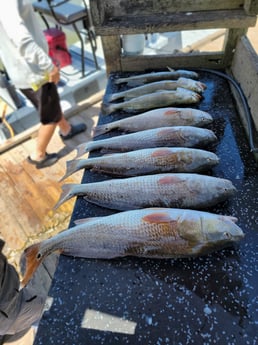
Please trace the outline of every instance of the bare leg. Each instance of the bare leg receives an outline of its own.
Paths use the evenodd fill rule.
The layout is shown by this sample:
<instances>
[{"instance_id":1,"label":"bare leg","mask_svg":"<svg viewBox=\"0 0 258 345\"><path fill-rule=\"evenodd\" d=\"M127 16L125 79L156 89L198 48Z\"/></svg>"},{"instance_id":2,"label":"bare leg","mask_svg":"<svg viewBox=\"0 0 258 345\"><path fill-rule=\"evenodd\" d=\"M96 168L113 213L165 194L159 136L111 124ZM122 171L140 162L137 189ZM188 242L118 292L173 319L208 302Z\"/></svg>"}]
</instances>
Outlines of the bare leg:
<instances>
[{"instance_id":1,"label":"bare leg","mask_svg":"<svg viewBox=\"0 0 258 345\"><path fill-rule=\"evenodd\" d=\"M56 126L56 124L52 124L42 125L41 123L38 133L36 148L35 154L30 156L32 159L38 161L44 159L46 153L47 147L54 133Z\"/></svg>"},{"instance_id":2,"label":"bare leg","mask_svg":"<svg viewBox=\"0 0 258 345\"><path fill-rule=\"evenodd\" d=\"M60 133L63 135L67 135L70 131L71 130L71 126L69 122L66 120L64 116L63 115L60 121L59 121L57 125L58 125L60 129Z\"/></svg>"}]
</instances>

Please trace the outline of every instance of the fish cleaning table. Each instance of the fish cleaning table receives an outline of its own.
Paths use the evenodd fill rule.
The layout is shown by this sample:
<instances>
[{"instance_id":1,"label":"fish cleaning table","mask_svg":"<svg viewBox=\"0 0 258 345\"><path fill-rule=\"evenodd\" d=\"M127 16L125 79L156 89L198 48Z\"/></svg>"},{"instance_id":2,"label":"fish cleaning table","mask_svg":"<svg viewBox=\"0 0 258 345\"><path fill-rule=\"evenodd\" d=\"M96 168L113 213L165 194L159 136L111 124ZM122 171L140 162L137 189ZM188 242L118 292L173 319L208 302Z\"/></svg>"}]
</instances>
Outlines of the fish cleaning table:
<instances>
[{"instance_id":1,"label":"fish cleaning table","mask_svg":"<svg viewBox=\"0 0 258 345\"><path fill-rule=\"evenodd\" d=\"M166 344L216 344L253 345L258 343L257 297L258 293L258 239L257 210L258 183L257 164L249 148L248 141L238 116L228 81L221 77L207 72L200 72L200 80L207 84L207 89L204 93L204 99L197 105L191 107L209 112L215 120L208 128L213 129L218 138L218 144L209 148L219 156L221 162L208 173L218 177L230 179L237 189L236 195L226 202L208 210L216 213L237 216L239 225L245 233L245 238L236 246L224 249L204 257L173 260L153 260L128 257L111 260L84 259L61 256L49 295L54 299L51 308L43 314L34 345L63 344L67 345L126 344L159 345ZM108 215L116 212L90 204L81 197L77 197L70 225L74 225L74 220L87 217ZM108 176L86 171L83 177L82 183L89 183L109 178ZM116 114L104 117L100 115L99 124L123 118ZM114 74L111 74L105 94L119 90L113 83ZM96 139L100 139L120 133L112 132ZM117 75L127 76L126 72Z\"/></svg>"}]
</instances>

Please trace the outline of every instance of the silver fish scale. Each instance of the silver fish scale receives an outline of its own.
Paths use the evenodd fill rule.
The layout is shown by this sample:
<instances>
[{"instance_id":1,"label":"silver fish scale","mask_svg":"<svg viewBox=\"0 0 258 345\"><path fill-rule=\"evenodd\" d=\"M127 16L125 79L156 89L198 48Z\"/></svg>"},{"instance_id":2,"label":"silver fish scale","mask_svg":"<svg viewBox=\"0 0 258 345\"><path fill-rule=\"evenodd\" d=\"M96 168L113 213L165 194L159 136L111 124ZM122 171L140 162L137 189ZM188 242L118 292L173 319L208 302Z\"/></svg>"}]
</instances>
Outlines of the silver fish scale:
<instances>
[{"instance_id":1,"label":"silver fish scale","mask_svg":"<svg viewBox=\"0 0 258 345\"><path fill-rule=\"evenodd\" d=\"M64 254L86 257L103 258L110 258L128 255L134 255L146 257L186 257L190 255L194 255L201 254L203 250L212 249L212 245L225 245L241 239L244 235L241 229L227 217L205 212L189 210L175 209L151 208L141 210L121 212L110 216L96 218L71 228L58 234L52 238L42 242L40 247L42 255L48 254L54 250L62 248Z\"/></svg>"},{"instance_id":2,"label":"silver fish scale","mask_svg":"<svg viewBox=\"0 0 258 345\"><path fill-rule=\"evenodd\" d=\"M218 156L212 152L199 149L171 147L161 147L159 148L150 148L132 151L124 153L115 153L110 155L78 160L72 160L67 163L67 170L62 180L79 170L85 168L97 172L103 172L110 175L117 176L133 176L156 173L169 172L197 172L218 164L219 160Z\"/></svg>"},{"instance_id":3,"label":"silver fish scale","mask_svg":"<svg viewBox=\"0 0 258 345\"><path fill-rule=\"evenodd\" d=\"M59 204L67 200L73 195L83 195L85 199L100 206L120 210L134 209L148 207L165 207L200 208L212 206L221 201L223 201L234 193L235 189L230 180L223 179L211 176L192 174L177 173L175 174L165 174L147 175L136 177L117 179L113 179L95 183L75 185L71 185L66 194L62 195Z\"/></svg>"},{"instance_id":4,"label":"silver fish scale","mask_svg":"<svg viewBox=\"0 0 258 345\"><path fill-rule=\"evenodd\" d=\"M215 141L216 137L212 131L207 129L189 126L176 126L174 127L166 127L151 129L129 134L123 135L101 140L89 142L82 146L81 147L80 154L94 150L101 149L115 149L123 151L150 147L171 146L191 147L202 144L202 145L206 145Z\"/></svg>"},{"instance_id":5,"label":"silver fish scale","mask_svg":"<svg viewBox=\"0 0 258 345\"><path fill-rule=\"evenodd\" d=\"M104 125L100 125L94 128L94 137L118 128L118 129L133 132L155 128L171 126L194 126L203 127L208 124L210 124L213 120L212 116L206 112L200 110L189 108L174 108L171 107L167 108L161 108L153 110L140 114L119 120L115 121L109 123Z\"/></svg>"}]
</instances>

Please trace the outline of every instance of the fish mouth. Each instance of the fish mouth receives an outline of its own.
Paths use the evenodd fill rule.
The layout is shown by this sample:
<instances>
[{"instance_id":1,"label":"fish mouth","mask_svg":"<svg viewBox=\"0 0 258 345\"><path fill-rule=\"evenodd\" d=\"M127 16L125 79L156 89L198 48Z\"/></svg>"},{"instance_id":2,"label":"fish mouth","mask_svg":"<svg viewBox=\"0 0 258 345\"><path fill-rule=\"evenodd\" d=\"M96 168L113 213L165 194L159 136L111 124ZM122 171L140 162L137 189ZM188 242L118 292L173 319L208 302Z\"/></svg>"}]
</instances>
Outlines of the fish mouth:
<instances>
[{"instance_id":1,"label":"fish mouth","mask_svg":"<svg viewBox=\"0 0 258 345\"><path fill-rule=\"evenodd\" d=\"M224 240L199 243L192 247L191 254L193 256L203 256L214 253L215 252L220 251L224 249L229 247L233 247L245 237L245 234L242 232L241 234L235 235L232 236L231 239L224 239Z\"/></svg>"}]
</instances>

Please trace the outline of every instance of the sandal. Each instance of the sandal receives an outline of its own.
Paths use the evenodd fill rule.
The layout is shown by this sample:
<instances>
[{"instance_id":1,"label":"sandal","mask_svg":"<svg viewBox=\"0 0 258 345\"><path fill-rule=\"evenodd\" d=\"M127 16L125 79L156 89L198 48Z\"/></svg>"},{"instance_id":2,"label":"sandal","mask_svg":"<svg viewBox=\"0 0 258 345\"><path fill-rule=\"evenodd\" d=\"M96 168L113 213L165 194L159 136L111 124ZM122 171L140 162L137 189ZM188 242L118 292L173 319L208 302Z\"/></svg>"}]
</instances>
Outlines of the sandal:
<instances>
[{"instance_id":1,"label":"sandal","mask_svg":"<svg viewBox=\"0 0 258 345\"><path fill-rule=\"evenodd\" d=\"M50 154L46 153L45 158L39 161L31 159L31 158L32 157L28 156L27 160L30 164L35 165L37 169L39 169L43 168L48 167L56 163L58 159L58 157L57 153L54 153Z\"/></svg>"},{"instance_id":2,"label":"sandal","mask_svg":"<svg viewBox=\"0 0 258 345\"><path fill-rule=\"evenodd\" d=\"M75 125L71 125L71 129L69 133L66 135L62 135L60 132L60 135L63 140L67 140L70 139L76 135L83 132L87 129L87 126L83 123L82 123Z\"/></svg>"}]
</instances>

